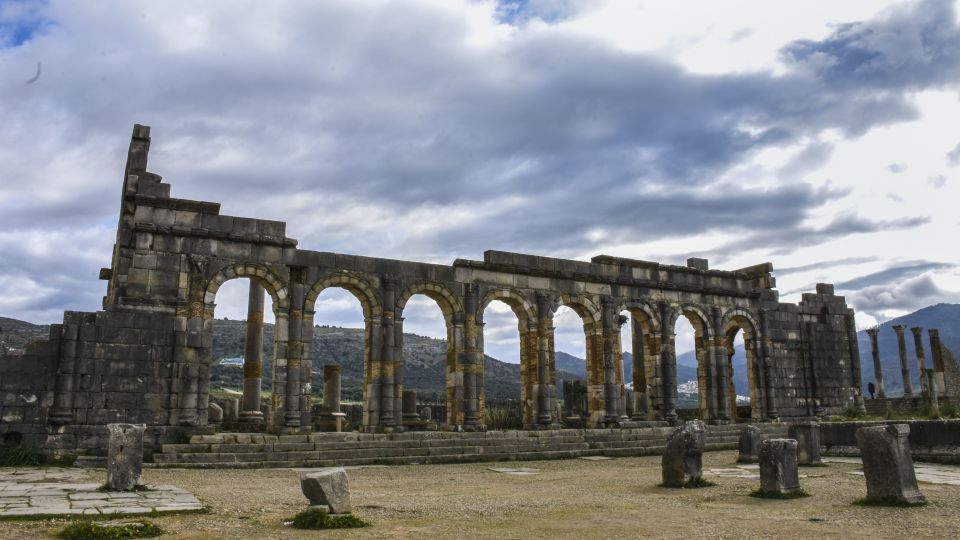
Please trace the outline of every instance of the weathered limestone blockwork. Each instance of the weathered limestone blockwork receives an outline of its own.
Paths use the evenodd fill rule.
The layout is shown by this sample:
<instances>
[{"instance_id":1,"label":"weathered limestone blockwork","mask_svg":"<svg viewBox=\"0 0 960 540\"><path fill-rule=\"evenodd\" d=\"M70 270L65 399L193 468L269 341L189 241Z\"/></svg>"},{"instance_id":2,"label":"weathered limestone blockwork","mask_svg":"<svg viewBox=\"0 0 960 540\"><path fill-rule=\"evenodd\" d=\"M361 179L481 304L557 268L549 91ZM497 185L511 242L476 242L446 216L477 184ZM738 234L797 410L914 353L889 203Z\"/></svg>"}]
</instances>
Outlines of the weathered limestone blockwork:
<instances>
[{"instance_id":1,"label":"weathered limestone blockwork","mask_svg":"<svg viewBox=\"0 0 960 540\"><path fill-rule=\"evenodd\" d=\"M367 431L389 431L402 426L404 306L413 295L423 294L437 303L444 315L448 336L446 417L436 419L448 428L481 429L484 424L483 361L483 312L492 300L504 301L517 316L521 347L521 412L527 429L559 428L553 315L560 306L570 306L583 321L587 366L585 423L589 427L626 425L628 409L619 329L626 323L634 330L633 420L676 421L676 360L673 325L682 316L695 327L703 420L716 425L731 422L736 414L728 350L741 330L747 347L752 421L812 417L840 412L852 405L861 407L859 358L851 311L830 285L821 284L798 304L780 304L770 263L729 271L711 269L703 259L677 266L600 255L587 262L487 250L482 261L458 259L449 266L304 250L286 235L285 223L222 215L218 203L171 198L169 185L146 169L151 130L138 124L134 129L124 173L117 235L110 267L100 271L108 286L102 312L65 314L63 324L51 327L51 340L32 346L24 358L0 361L0 432L17 431L50 449L78 449L77 433L99 433L95 427L115 422L146 423L149 442L177 429L196 432L208 429L209 379L213 340L212 328L218 288L231 279L246 279L269 294L276 321L272 373L257 374L253 360L246 373L244 414L256 400L258 375L270 377L274 386L264 423L270 431L305 432L311 427L311 348L316 298L327 287L345 288L360 301L365 319L363 425ZM252 304L255 316L263 308Z\"/></svg>"}]
</instances>

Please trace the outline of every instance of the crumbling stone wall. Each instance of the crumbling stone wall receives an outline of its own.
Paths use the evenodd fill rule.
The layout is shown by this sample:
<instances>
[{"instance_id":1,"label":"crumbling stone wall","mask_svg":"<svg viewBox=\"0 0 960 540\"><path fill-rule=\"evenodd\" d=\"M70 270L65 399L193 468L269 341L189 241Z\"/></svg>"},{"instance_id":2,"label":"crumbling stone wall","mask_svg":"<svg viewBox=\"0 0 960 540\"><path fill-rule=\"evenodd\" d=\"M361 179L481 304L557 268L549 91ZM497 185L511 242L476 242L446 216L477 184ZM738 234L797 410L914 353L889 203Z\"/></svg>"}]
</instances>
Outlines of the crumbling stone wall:
<instances>
[{"instance_id":1,"label":"crumbling stone wall","mask_svg":"<svg viewBox=\"0 0 960 540\"><path fill-rule=\"evenodd\" d=\"M701 393L701 417L712 423L730 423L736 413L729 356L735 334L743 330L747 349L752 417L758 421L783 417L806 417L839 412L852 404L862 408L859 392L859 359L851 311L830 285L819 285L798 304L780 304L770 263L731 271L711 270L706 260L692 259L683 267L600 255L587 262L487 250L482 261L457 259L450 266L301 250L279 222L220 215L220 204L171 198L169 185L147 170L150 128L134 127L123 184L117 236L110 267L100 272L108 284L102 312L65 314L63 325L53 326L51 340L30 350L31 361L0 361L0 388L4 393L1 431L31 432L54 437L110 422L145 423L149 426L200 428L206 426L216 293L227 280L242 278L255 280L270 294L276 320L269 428L297 432L311 426L310 347L316 298L327 286L347 289L360 301L366 321L364 363L364 426L371 431L400 427L404 361L402 351L404 306L413 295L424 294L439 304L447 325L447 402L445 424L473 429L483 426L483 313L492 300L503 300L517 316L521 345L521 409L525 427L558 428L553 316L560 305L570 306L582 319L587 347L587 405L589 426L624 426L632 420L676 420L676 357L673 330L677 318L686 317L695 329ZM634 331L633 407L625 403L620 327L629 322ZM26 392L39 397L29 407L7 396Z\"/></svg>"}]
</instances>

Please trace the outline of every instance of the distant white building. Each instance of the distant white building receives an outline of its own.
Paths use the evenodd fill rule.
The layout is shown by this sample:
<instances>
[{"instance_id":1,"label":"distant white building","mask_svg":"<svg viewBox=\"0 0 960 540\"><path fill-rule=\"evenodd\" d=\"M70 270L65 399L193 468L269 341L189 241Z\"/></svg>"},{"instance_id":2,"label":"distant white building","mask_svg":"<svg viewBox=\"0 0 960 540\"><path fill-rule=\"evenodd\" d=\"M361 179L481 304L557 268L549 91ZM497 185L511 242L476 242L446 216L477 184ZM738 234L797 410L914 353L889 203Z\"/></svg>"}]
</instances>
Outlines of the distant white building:
<instances>
[{"instance_id":1,"label":"distant white building","mask_svg":"<svg viewBox=\"0 0 960 540\"><path fill-rule=\"evenodd\" d=\"M223 366L242 367L244 363L244 357L232 357L230 358L224 358L220 360L219 365Z\"/></svg>"}]
</instances>

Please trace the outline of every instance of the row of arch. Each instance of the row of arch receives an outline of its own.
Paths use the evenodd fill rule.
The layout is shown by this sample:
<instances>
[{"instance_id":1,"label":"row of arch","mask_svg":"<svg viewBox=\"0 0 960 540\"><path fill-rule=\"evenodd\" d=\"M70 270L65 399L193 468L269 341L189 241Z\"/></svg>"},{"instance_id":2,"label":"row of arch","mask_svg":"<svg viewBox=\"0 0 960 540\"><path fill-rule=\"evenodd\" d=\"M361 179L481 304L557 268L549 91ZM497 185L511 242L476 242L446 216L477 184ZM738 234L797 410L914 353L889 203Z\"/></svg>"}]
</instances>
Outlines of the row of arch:
<instances>
[{"instance_id":1,"label":"row of arch","mask_svg":"<svg viewBox=\"0 0 960 540\"><path fill-rule=\"evenodd\" d=\"M402 314L410 298L421 293L437 303L447 324L448 362L447 398L448 424L482 425L484 412L483 369L483 313L492 301L502 301L517 317L520 339L521 401L525 426L558 424L553 317L560 305L570 307L582 320L587 345L588 425L598 426L627 420L620 336L621 325L632 319L633 351L633 420L673 420L676 416L676 359L673 329L679 317L685 317L694 328L700 386L700 413L703 418L721 423L733 419L737 407L732 378L733 338L742 330L746 348L752 419L760 420L775 416L760 322L751 310L742 306L726 307L660 303L580 294L555 294L504 287L467 284L459 294L443 283L420 280L402 284L395 278L370 278L360 272L334 271L308 284L291 282L269 268L240 264L223 268L208 279L204 293L204 318L212 320L217 292L226 281L243 277L259 281L271 297L278 326L289 325L290 331L277 330L273 376L275 418L288 426L309 425L310 347L315 303L322 292L331 287L347 290L359 301L366 324L364 363L365 425L372 430L399 424L403 383Z\"/></svg>"}]
</instances>

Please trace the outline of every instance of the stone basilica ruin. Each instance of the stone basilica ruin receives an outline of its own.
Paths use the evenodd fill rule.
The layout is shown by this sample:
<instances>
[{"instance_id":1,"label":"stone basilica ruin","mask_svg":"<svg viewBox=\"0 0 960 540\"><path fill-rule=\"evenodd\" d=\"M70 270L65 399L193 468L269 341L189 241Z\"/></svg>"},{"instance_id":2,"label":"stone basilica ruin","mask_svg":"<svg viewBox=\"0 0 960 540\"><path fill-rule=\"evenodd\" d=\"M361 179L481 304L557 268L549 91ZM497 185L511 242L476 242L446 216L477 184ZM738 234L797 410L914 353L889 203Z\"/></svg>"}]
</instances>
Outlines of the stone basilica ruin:
<instances>
[{"instance_id":1,"label":"stone basilica ruin","mask_svg":"<svg viewBox=\"0 0 960 540\"><path fill-rule=\"evenodd\" d=\"M90 446L112 422L144 423L156 444L171 430L207 433L213 322L218 289L230 279L247 278L251 281L250 329L262 325L263 289L271 296L276 325L272 374L263 374L255 355L248 356L240 417L275 433L303 433L311 429L311 378L314 306L320 292L329 287L345 288L361 302L365 319L363 430L378 434L400 427L405 368L402 352L404 307L413 295L424 294L439 305L447 326L446 418L438 419L447 430L482 431L485 425L483 311L493 299L508 304L519 320L522 422L528 430L560 428L555 371L553 314L561 306L569 306L581 317L587 345L587 428L625 428L676 422L677 383L673 328L679 316L688 319L696 332L700 416L707 424L728 424L737 418L732 373L733 339L742 331L746 349L751 421L810 418L862 407L860 363L853 312L829 285L821 284L797 304L780 303L769 263L728 271L710 269L705 259L690 259L685 267L600 255L587 262L487 250L482 261L458 259L448 266L306 250L286 235L286 223L221 215L218 203L171 198L169 185L146 169L151 129L137 124L133 131L122 188L120 215L111 264L99 276L108 283L101 312L66 312L63 323L52 326L49 340L32 344L23 356L0 361L0 433L15 433L45 448L68 452ZM624 323L633 328L633 392L626 392L620 334ZM262 375L271 377L273 391L264 416L259 393Z\"/></svg>"}]
</instances>

